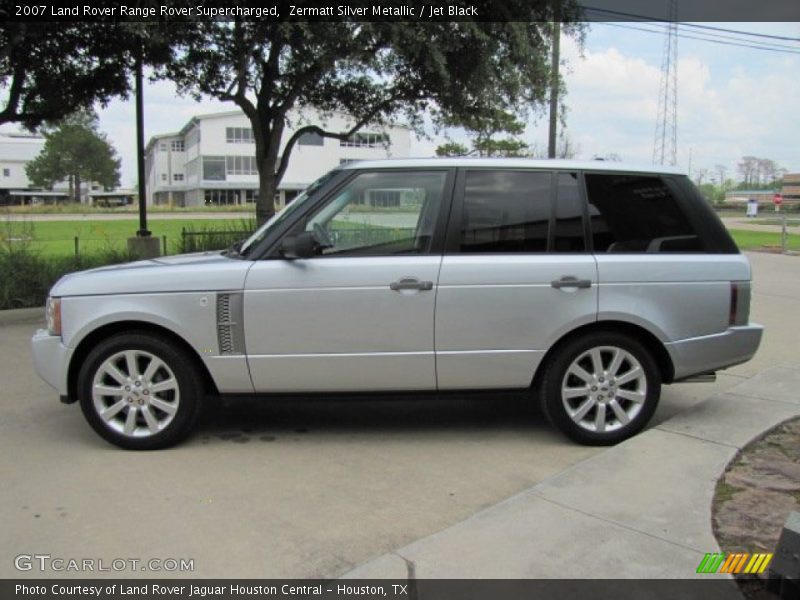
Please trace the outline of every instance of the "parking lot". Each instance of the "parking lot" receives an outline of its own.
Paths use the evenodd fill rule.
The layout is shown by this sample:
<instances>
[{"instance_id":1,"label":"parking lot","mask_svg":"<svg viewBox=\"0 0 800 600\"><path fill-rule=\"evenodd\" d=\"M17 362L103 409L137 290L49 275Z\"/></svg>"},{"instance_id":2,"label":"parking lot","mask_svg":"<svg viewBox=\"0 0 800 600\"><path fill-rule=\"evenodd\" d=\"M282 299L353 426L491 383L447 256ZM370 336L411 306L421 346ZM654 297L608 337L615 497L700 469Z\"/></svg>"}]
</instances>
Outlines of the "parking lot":
<instances>
[{"instance_id":1,"label":"parking lot","mask_svg":"<svg viewBox=\"0 0 800 600\"><path fill-rule=\"evenodd\" d=\"M28 322L1 326L0 451L3 455L0 524L5 538L0 555L0 577L91 576L79 573L16 571L13 558L20 554L48 554L54 557L103 560L193 559L193 577L335 577L372 558L451 525L603 450L576 446L550 429L539 415L520 402L507 399L478 400L309 402L269 401L209 406L194 437L174 450L149 453L124 452L104 443L85 423L78 407L60 405L54 392L33 374L28 341L37 324ZM800 365L795 351L800 282L796 257L751 253L755 290L750 318L768 327L761 349L753 361L721 374L715 384L683 384L665 388L654 425L776 363ZM108 575L144 576L182 575L137 570Z\"/></svg>"}]
</instances>

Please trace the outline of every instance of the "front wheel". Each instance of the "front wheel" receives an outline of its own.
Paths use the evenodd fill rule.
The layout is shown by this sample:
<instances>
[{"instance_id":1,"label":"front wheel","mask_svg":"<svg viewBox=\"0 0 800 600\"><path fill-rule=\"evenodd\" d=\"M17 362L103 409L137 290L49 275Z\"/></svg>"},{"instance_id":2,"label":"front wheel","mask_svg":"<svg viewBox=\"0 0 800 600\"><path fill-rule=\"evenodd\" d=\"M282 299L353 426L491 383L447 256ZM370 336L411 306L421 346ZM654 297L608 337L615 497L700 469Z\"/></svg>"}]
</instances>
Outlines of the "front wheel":
<instances>
[{"instance_id":1,"label":"front wheel","mask_svg":"<svg viewBox=\"0 0 800 600\"><path fill-rule=\"evenodd\" d=\"M594 445L611 445L628 438L637 433L648 423L655 411L660 397L661 378L659 370L649 351L636 339L626 335L612 332L595 332L569 341L557 349L546 366L539 391L543 411L551 422L567 436L580 443Z\"/></svg>"},{"instance_id":2,"label":"front wheel","mask_svg":"<svg viewBox=\"0 0 800 600\"><path fill-rule=\"evenodd\" d=\"M86 419L96 432L109 442L127 449L159 449L173 445L186 437L195 424L199 411L202 394L201 380L193 363L183 350L167 339L156 335L125 333L113 336L101 342L87 357L79 373L78 386L81 409Z\"/></svg>"}]
</instances>

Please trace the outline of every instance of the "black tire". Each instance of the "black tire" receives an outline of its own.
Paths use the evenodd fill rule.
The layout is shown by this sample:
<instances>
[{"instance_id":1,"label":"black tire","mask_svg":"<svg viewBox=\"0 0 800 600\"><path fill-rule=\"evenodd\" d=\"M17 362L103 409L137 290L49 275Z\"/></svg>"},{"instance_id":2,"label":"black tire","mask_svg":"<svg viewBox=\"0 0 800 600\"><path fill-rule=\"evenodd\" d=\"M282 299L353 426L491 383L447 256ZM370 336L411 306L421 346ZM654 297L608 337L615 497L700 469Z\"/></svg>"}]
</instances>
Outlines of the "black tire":
<instances>
[{"instance_id":1,"label":"black tire","mask_svg":"<svg viewBox=\"0 0 800 600\"><path fill-rule=\"evenodd\" d=\"M635 338L621 333L598 331L570 339L555 348L544 367L538 390L542 410L552 424L571 439L585 445L614 445L634 435L643 429L653 416L660 398L661 378L660 370L648 349ZM610 385L607 375L593 384L576 375L577 368L568 375L568 371L575 362L579 368L593 366L592 349L598 350L603 369L613 367L614 349L622 350L617 376L623 381L626 375L641 372L642 376L621 384L612 378ZM573 398L564 398L561 387L578 395ZM595 368L585 368L581 375L595 376ZM620 394L642 398L642 402L625 399ZM584 397L579 389L585 386L587 393ZM618 418L616 408L623 413L623 419ZM582 411L588 406L588 412L582 417ZM634 371L637 363L641 371Z\"/></svg>"},{"instance_id":2,"label":"black tire","mask_svg":"<svg viewBox=\"0 0 800 600\"><path fill-rule=\"evenodd\" d=\"M198 417L204 393L201 377L194 363L184 350L163 336L141 333L120 333L100 342L87 356L79 372L78 381L78 392L81 409L86 419L95 431L106 440L122 448L134 450L154 450L172 446L186 438L192 430ZM127 357L120 354L130 351L137 370L128 387L118 376L129 377ZM109 395L93 394L96 381L101 385L114 389L114 393ZM102 408L112 408L113 417L104 418L99 414ZM144 380L151 362L156 370L149 380ZM131 433L126 432L128 414L133 412ZM110 373L116 367L117 378L112 377ZM161 386L170 389L155 391ZM137 379L141 382L134 386Z\"/></svg>"}]
</instances>

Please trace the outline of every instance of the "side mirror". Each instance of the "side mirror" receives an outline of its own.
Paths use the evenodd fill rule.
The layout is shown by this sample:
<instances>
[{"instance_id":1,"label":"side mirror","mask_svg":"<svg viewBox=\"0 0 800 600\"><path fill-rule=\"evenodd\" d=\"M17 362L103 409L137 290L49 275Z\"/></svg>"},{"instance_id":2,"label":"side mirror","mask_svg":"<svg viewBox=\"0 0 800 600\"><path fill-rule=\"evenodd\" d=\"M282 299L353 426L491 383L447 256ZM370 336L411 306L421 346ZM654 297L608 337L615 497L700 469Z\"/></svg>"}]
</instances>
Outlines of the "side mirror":
<instances>
[{"instance_id":1,"label":"side mirror","mask_svg":"<svg viewBox=\"0 0 800 600\"><path fill-rule=\"evenodd\" d=\"M302 232L295 236L287 236L281 243L279 250L282 256L287 259L310 258L316 256L319 245L313 232Z\"/></svg>"}]
</instances>

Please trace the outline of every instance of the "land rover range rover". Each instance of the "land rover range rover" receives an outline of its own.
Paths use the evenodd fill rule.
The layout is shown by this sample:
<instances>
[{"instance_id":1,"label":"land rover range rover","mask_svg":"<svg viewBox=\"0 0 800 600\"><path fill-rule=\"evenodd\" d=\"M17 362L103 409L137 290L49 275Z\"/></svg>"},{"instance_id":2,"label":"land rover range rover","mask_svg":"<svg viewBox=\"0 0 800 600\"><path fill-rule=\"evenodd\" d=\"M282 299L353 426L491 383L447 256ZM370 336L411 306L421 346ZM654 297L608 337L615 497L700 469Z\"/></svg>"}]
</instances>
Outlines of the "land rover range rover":
<instances>
[{"instance_id":1,"label":"land rover range rover","mask_svg":"<svg viewBox=\"0 0 800 600\"><path fill-rule=\"evenodd\" d=\"M32 338L36 370L69 403L78 401L89 423L106 440L129 449L154 449L174 444L190 433L204 398L211 394L403 393L516 390L539 403L552 423L575 441L592 444L613 444L640 431L656 410L661 386L750 360L759 344L763 328L749 322L751 268L721 223L684 174L668 169L598 162L536 161L517 159L423 159L349 163L325 175L245 241L225 251L159 258L66 275L52 289L47 304L47 327Z\"/></svg>"}]
</instances>

